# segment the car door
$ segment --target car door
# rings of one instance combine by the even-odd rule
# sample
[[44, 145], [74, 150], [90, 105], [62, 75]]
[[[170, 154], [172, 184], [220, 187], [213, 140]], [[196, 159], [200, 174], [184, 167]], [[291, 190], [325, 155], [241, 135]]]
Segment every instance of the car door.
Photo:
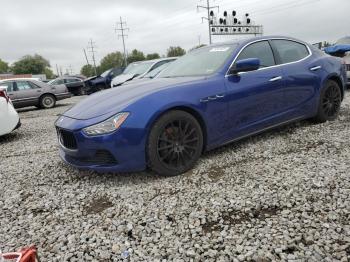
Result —
[[40, 88], [37, 86], [27, 81], [15, 81], [14, 84], [14, 94], [17, 107], [21, 107], [37, 105], [39, 101], [39, 98], [42, 92]]
[[285, 111], [284, 98], [284, 90], [285, 84], [281, 67], [276, 66], [276, 61], [270, 43], [265, 40], [253, 42], [242, 49], [235, 61], [251, 58], [257, 58], [262, 62], [259, 70], [235, 74], [226, 76], [227, 99], [229, 104], [229, 122], [227, 123], [231, 138], [235, 138], [255, 132], [274, 124], [277, 118]]
[[286, 86], [284, 91], [285, 97], [285, 105], [288, 109], [291, 117], [302, 117], [303, 115], [307, 115], [315, 111], [315, 101], [312, 99], [315, 98], [315, 93], [317, 89], [317, 86], [320, 82], [320, 78], [317, 72], [322, 70], [321, 64], [317, 64], [313, 65], [310, 61], [314, 59], [311, 58], [311, 50], [304, 44], [292, 40], [282, 39], [274, 39], [270, 41], [275, 51], [278, 64], [280, 64], [285, 78], [285, 82]]
[[3, 86], [7, 86], [7, 90], [6, 90], [8, 95], [10, 98], [14, 106], [16, 106], [16, 98], [14, 90], [14, 82], [12, 81], [8, 81], [0, 84]]

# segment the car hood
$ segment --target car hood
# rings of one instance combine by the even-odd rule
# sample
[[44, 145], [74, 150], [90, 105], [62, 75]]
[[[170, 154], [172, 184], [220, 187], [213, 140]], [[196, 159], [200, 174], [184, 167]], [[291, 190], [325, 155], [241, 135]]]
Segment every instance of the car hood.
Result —
[[134, 78], [136, 76], [133, 74], [122, 74], [118, 76], [113, 79], [111, 85], [112, 83], [112, 87], [114, 86], [118, 86]]
[[63, 115], [70, 118], [81, 120], [85, 120], [98, 117], [105, 115], [107, 118], [125, 109], [131, 103], [145, 96], [163, 89], [175, 87], [186, 83], [195, 81], [204, 78], [202, 77], [181, 77], [179, 78], [159, 78], [144, 82], [131, 84], [110, 89], [91, 95], [64, 113]]

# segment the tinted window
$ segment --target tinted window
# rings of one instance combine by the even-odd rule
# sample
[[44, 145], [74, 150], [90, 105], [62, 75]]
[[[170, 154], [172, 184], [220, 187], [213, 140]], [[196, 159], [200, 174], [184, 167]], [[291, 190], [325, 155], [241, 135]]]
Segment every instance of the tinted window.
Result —
[[250, 45], [243, 50], [240, 54], [237, 59], [237, 61], [239, 60], [251, 58], [256, 58], [260, 59], [261, 65], [260, 67], [267, 67], [275, 65], [275, 63], [273, 53], [269, 43], [266, 41], [260, 41], [262, 42], [257, 42]]
[[280, 58], [282, 64], [287, 63], [298, 61], [308, 56], [309, 52], [306, 46], [303, 44], [292, 41], [286, 40], [272, 40], [273, 43], [275, 47]]
[[71, 83], [80, 82], [80, 80], [76, 79], [66, 79], [67, 84], [68, 83]]
[[17, 91], [29, 90], [33, 88], [32, 87], [28, 82], [24, 81], [19, 81], [17, 82], [16, 83], [17, 87]]

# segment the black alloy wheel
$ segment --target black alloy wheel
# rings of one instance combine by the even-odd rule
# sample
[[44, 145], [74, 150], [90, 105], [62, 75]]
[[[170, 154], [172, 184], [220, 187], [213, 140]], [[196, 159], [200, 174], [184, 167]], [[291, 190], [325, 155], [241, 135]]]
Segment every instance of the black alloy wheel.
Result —
[[192, 168], [202, 153], [203, 143], [203, 136], [201, 128], [198, 122], [191, 114], [181, 111], [171, 111], [160, 118], [152, 128], [149, 140], [148, 149], [149, 167], [159, 174], [170, 176], [181, 174]]
[[322, 89], [321, 93], [319, 106], [318, 108], [318, 112], [315, 118], [316, 122], [320, 122], [320, 123], [328, 121], [332, 121], [336, 119], [339, 113], [341, 105], [342, 99], [341, 89], [340, 88], [337, 82], [333, 81], [329, 81], [325, 84], [327, 85]]
[[328, 87], [323, 98], [322, 103], [323, 110], [326, 116], [330, 118], [333, 118], [339, 112], [341, 101], [341, 95], [339, 87], [334, 85], [332, 85]]

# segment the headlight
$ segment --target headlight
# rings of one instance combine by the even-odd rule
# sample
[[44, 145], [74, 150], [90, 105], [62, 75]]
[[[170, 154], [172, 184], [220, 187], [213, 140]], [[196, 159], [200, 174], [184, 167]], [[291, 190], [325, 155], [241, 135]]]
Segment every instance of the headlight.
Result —
[[127, 118], [130, 114], [127, 112], [122, 112], [124, 113], [119, 113], [116, 115], [98, 124], [88, 127], [84, 128], [83, 131], [86, 135], [90, 136], [94, 136], [111, 133], [119, 128]]

